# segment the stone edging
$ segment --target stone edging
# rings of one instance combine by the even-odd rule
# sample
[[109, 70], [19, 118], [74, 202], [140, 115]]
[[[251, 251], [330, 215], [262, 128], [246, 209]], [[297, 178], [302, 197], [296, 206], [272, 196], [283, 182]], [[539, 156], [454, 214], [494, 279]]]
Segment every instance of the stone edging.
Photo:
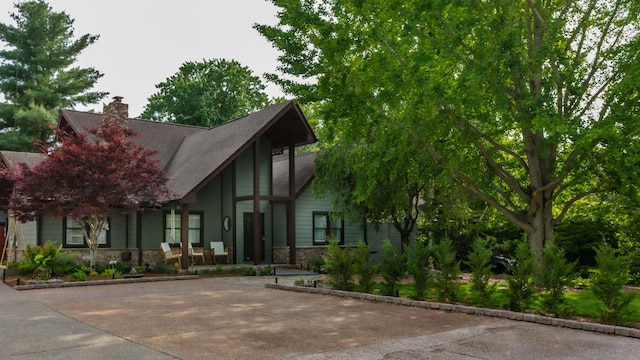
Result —
[[274, 289], [326, 295], [372, 301], [377, 302], [424, 308], [461, 313], [481, 315], [507, 319], [568, 328], [599, 333], [616, 335], [635, 338], [640, 338], [640, 329], [619, 326], [615, 326], [596, 323], [556, 318], [540, 315], [523, 313], [506, 310], [483, 308], [465, 305], [461, 305], [427, 301], [421, 301], [404, 298], [336, 290], [326, 288], [301, 286], [295, 286], [267, 283], [264, 287]]
[[151, 282], [175, 280], [186, 280], [199, 279], [199, 275], [183, 275], [179, 276], [168, 276], [129, 278], [97, 280], [86, 281], [64, 282], [42, 283], [23, 285], [17, 285], [12, 288], [19, 290], [44, 289], [51, 288], [72, 287], [116, 284], [131, 283]]

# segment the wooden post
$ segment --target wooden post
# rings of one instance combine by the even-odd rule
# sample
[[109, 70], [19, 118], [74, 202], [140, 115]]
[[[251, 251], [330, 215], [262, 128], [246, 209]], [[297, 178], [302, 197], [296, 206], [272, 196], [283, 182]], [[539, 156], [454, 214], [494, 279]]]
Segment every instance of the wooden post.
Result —
[[287, 222], [287, 237], [288, 239], [290, 264], [296, 264], [296, 255], [297, 251], [296, 247], [295, 218], [296, 214], [295, 197], [296, 193], [295, 172], [295, 148], [293, 144], [290, 144], [288, 149], [289, 155], [289, 198], [288, 202], [289, 208]]

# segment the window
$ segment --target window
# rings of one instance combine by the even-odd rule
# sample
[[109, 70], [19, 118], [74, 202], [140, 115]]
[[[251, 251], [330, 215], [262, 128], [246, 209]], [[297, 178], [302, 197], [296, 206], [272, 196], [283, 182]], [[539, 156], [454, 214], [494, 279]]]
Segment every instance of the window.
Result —
[[313, 245], [326, 245], [328, 236], [335, 237], [338, 241], [339, 244], [344, 244], [343, 233], [343, 223], [342, 219], [333, 219], [328, 212], [313, 212]]
[[[64, 247], [87, 247], [84, 239], [84, 235], [81, 226], [74, 219], [70, 217], [66, 217], [63, 222], [64, 232]], [[104, 227], [99, 236], [98, 241], [99, 247], [110, 247], [110, 234], [108, 226], [110, 219], [108, 219]]]
[[[173, 244], [179, 244], [181, 240], [181, 230], [182, 226], [181, 222], [182, 220], [180, 211], [175, 211], [172, 215], [172, 211], [165, 211], [164, 216], [164, 241]], [[188, 229], [188, 234], [189, 241], [194, 246], [203, 246], [203, 212], [189, 212]]]

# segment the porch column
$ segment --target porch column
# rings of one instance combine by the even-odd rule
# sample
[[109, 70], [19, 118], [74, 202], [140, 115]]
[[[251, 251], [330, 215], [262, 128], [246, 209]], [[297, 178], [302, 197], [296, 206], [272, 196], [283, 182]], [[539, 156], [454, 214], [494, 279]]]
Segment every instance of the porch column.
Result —
[[254, 175], [253, 182], [253, 259], [255, 265], [259, 265], [261, 261], [261, 233], [260, 210], [260, 138], [258, 137], [254, 144], [254, 152], [253, 161], [254, 159], [253, 170]]
[[295, 202], [296, 187], [295, 178], [295, 148], [293, 144], [290, 144], [288, 149], [289, 155], [289, 199], [288, 203], [289, 207], [287, 222], [287, 235], [290, 254], [289, 253], [290, 264], [297, 264], [296, 253], [296, 226], [295, 219], [296, 214], [295, 209], [296, 209]]
[[189, 241], [189, 204], [181, 204], [181, 227], [180, 231], [181, 241], [181, 257], [180, 261], [182, 269], [188, 269], [189, 265], [188, 243]]

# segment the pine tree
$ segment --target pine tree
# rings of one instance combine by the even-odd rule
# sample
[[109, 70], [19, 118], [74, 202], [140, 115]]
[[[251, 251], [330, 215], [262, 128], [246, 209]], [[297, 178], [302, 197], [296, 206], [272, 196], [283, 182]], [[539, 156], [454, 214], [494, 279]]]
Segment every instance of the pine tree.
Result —
[[69, 108], [79, 104], [94, 104], [104, 97], [107, 93], [89, 91], [103, 74], [93, 68], [72, 67], [76, 61], [78, 54], [98, 39], [99, 35], [86, 34], [74, 39], [73, 19], [64, 12], [55, 12], [44, 0], [34, 0], [15, 4], [16, 12], [9, 15], [15, 24], [0, 23], [0, 39], [5, 47], [0, 52], [0, 90], [6, 102], [0, 105], [0, 149], [24, 151], [37, 151], [34, 140], [47, 141], [52, 134], [49, 124], [57, 119], [56, 111], [61, 108]]

